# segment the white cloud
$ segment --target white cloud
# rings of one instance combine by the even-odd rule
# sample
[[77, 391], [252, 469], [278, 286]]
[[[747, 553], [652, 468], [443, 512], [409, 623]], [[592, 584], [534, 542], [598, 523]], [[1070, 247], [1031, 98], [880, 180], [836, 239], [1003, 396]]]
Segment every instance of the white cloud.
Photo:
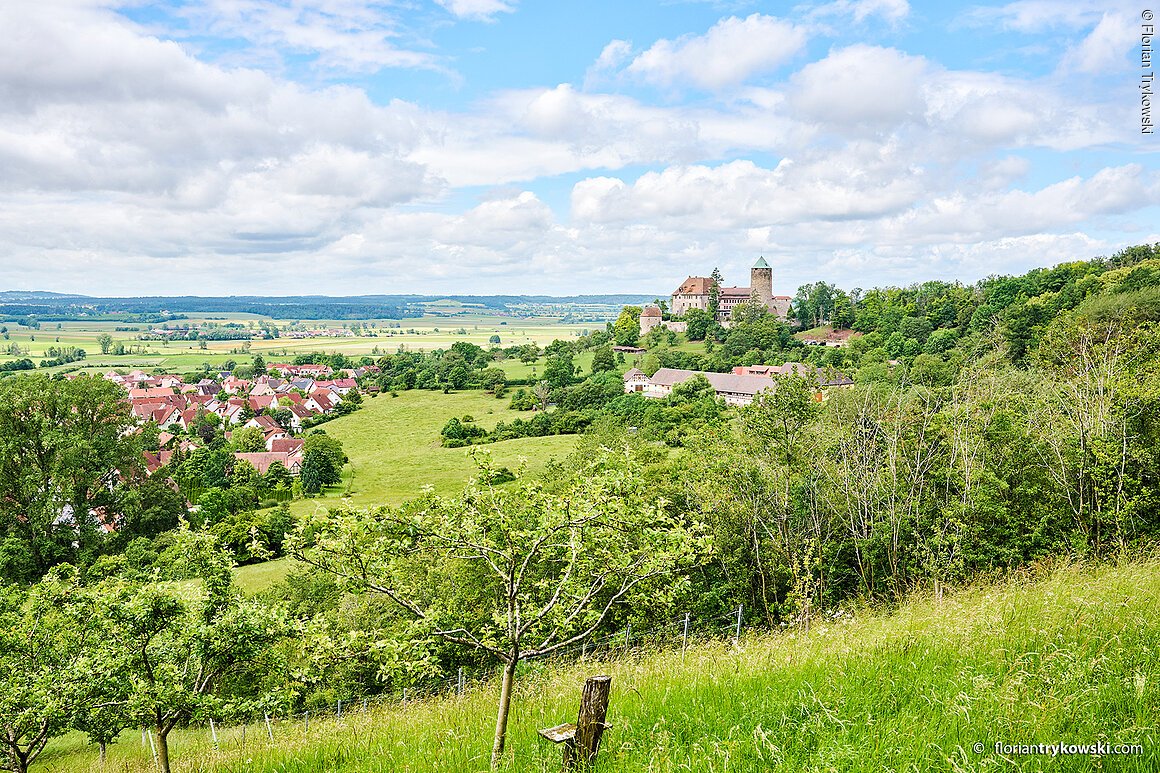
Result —
[[1054, 29], [1074, 29], [1087, 26], [1097, 21], [1113, 0], [1070, 0], [1066, 3], [1061, 3], [1056, 0], [1019, 0], [1000, 6], [975, 6], [962, 15], [961, 20], [970, 25], [993, 25], [1003, 29], [1027, 33], [1038, 33]]
[[1062, 65], [1065, 70], [1096, 74], [1122, 71], [1132, 66], [1129, 60], [1129, 54], [1138, 42], [1139, 30], [1138, 20], [1128, 13], [1106, 13], [1084, 39], [1063, 56]]
[[908, 0], [836, 0], [807, 10], [807, 16], [811, 18], [836, 17], [860, 23], [871, 17], [879, 16], [891, 24], [896, 24], [907, 18], [910, 12]]
[[508, 0], [437, 0], [438, 4], [456, 16], [462, 18], [490, 21], [499, 13], [509, 13], [515, 11], [515, 3]]
[[679, 86], [692, 85], [699, 88], [714, 90], [739, 84], [754, 75], [771, 71], [793, 58], [803, 47], [806, 41], [805, 31], [789, 22], [770, 16], [754, 14], [744, 19], [731, 17], [718, 21], [705, 35], [681, 37], [675, 40], [662, 39], [640, 54], [628, 66], [625, 72], [651, 83], [663, 86]]
[[172, 12], [188, 27], [187, 35], [194, 39], [205, 37], [246, 40], [250, 46], [245, 52], [230, 54], [233, 60], [247, 63], [282, 62], [292, 56], [312, 56], [317, 67], [335, 71], [374, 72], [384, 68], [409, 68], [445, 70], [447, 64], [402, 23], [397, 7], [381, 0], [296, 0], [290, 3], [279, 0], [197, 0]]
[[618, 68], [628, 60], [632, 53], [632, 44], [628, 41], [616, 39], [606, 45], [594, 64], [592, 69], [604, 71]]
[[825, 59], [807, 65], [791, 77], [790, 105], [810, 120], [843, 126], [886, 127], [922, 116], [924, 103], [922, 87], [929, 66], [923, 58], [907, 55], [895, 49], [856, 44], [830, 53]]

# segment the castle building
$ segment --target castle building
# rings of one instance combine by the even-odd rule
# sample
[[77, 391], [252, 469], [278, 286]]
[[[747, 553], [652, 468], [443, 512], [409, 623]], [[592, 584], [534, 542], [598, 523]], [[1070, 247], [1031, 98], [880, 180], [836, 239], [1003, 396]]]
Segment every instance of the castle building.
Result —
[[[723, 322], [729, 320], [734, 307], [751, 299], [764, 305], [771, 313], [783, 319], [788, 318], [792, 300], [791, 296], [773, 296], [772, 291], [772, 269], [763, 257], [759, 258], [751, 270], [751, 285], [747, 287], [732, 287], [720, 286], [718, 294], [718, 319]], [[688, 310], [696, 308], [708, 311], [713, 280], [708, 277], [691, 277], [686, 279], [672, 295], [671, 311], [674, 316], [683, 316]]]

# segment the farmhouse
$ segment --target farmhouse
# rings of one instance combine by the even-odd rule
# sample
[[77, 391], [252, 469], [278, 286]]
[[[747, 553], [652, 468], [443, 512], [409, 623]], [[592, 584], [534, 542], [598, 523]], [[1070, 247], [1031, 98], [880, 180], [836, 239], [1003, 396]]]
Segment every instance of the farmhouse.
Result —
[[673, 387], [699, 375], [706, 378], [719, 398], [730, 406], [742, 406], [751, 404], [758, 393], [776, 388], [777, 378], [792, 374], [800, 375], [814, 382], [814, 399], [821, 402], [824, 398], [824, 390], [833, 387], [849, 386], [855, 382], [846, 375], [829, 369], [824, 370], [802, 363], [787, 363], [779, 366], [752, 366], [735, 368], [732, 373], [721, 373], [665, 368], [659, 370], [650, 377], [639, 369], [633, 368], [624, 374], [624, 388], [626, 393], [637, 393], [649, 398], [663, 398], [672, 393]]
[[638, 392], [646, 397], [655, 398], [662, 398], [671, 394], [673, 387], [699, 375], [707, 379], [719, 398], [723, 399], [728, 405], [737, 406], [750, 404], [758, 392], [775, 388], [776, 382], [767, 377], [739, 375], [667, 368], [661, 368], [644, 382], [640, 377], [645, 375], [640, 371], [635, 371], [631, 384], [628, 379], [633, 370], [626, 374], [625, 392]]

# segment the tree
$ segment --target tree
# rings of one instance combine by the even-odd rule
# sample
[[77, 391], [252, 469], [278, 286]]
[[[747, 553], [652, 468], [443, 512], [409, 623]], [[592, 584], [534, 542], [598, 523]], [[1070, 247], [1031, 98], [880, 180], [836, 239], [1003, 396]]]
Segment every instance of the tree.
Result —
[[[54, 564], [72, 558], [78, 550], [95, 543], [99, 537], [89, 511], [101, 507], [113, 515], [119, 508], [111, 486], [116, 474], [131, 479], [141, 460], [136, 438], [127, 433], [136, 424], [120, 387], [103, 379], [88, 377], [56, 381], [40, 375], [0, 381], [0, 537], [13, 536], [22, 542], [38, 577]], [[36, 578], [8, 578], [27, 581]]]
[[518, 352], [518, 357], [523, 364], [534, 364], [539, 357], [540, 353], [538, 346], [533, 343], [529, 343], [520, 346]]
[[575, 368], [571, 353], [561, 353], [548, 357], [544, 369], [543, 378], [552, 388], [559, 389], [571, 385], [575, 379]]
[[489, 344], [497, 345], [501, 344], [501, 339], [499, 335], [494, 334], [489, 337]]
[[231, 445], [234, 451], [241, 452], [260, 452], [266, 450], [265, 437], [262, 429], [255, 427], [244, 427], [234, 431], [231, 436]]
[[593, 353], [592, 374], [614, 370], [616, 367], [615, 357], [612, 348], [608, 345], [599, 347]]
[[101, 634], [93, 621], [93, 599], [79, 587], [75, 570], [67, 565], [53, 570], [42, 582], [26, 592], [11, 586], [0, 593], [0, 769], [24, 773], [52, 738], [65, 732], [73, 715], [92, 702], [94, 683], [94, 641]]
[[551, 385], [545, 380], [541, 380], [535, 384], [532, 391], [534, 396], [538, 402], [541, 411], [546, 411], [548, 407], [552, 391]]
[[264, 484], [267, 489], [272, 490], [281, 488], [288, 490], [292, 483], [292, 476], [286, 467], [280, 462], [276, 461], [270, 464], [264, 477]]
[[683, 317], [687, 324], [686, 333], [687, 338], [691, 341], [705, 340], [710, 324], [715, 320], [707, 311], [697, 308], [688, 309]]
[[113, 340], [112, 336], [106, 333], [103, 333], [98, 336], [97, 341], [102, 354], [103, 355], [108, 355], [113, 345]]
[[723, 278], [718, 268], [714, 267], [710, 277], [711, 281], [708, 292], [709, 297], [707, 311], [711, 319], [716, 320], [718, 316], [720, 308], [720, 295]]
[[306, 437], [303, 447], [302, 481], [304, 492], [313, 494], [319, 493], [323, 486], [335, 484], [341, 482], [341, 471], [346, 459], [341, 442], [321, 432], [317, 431]]
[[182, 530], [172, 551], [182, 559], [186, 575], [201, 578], [204, 590], [193, 599], [163, 584], [116, 581], [101, 589], [101, 616], [108, 632], [104, 643], [110, 658], [128, 676], [124, 710], [132, 723], [151, 727], [156, 735], [158, 763], [162, 773], [170, 773], [168, 735], [177, 726], [192, 719], [229, 718], [230, 711], [243, 716], [260, 702], [269, 674], [278, 670], [274, 646], [288, 636], [292, 628], [279, 609], [245, 599], [233, 585], [232, 562], [210, 535]]
[[506, 373], [503, 369], [495, 367], [490, 367], [483, 370], [480, 374], [480, 384], [486, 390], [495, 393], [502, 393], [506, 379]]
[[612, 328], [611, 332], [617, 345], [622, 346], [635, 346], [639, 340], [640, 332], [639, 320], [642, 310], [639, 306], [625, 306]]
[[430, 635], [487, 655], [503, 664], [491, 766], [501, 761], [516, 670], [521, 661], [549, 656], [588, 638], [617, 611], [668, 604], [681, 586], [679, 571], [692, 565], [707, 546], [698, 529], [667, 514], [664, 501], [648, 498], [639, 480], [639, 465], [630, 454], [606, 453], [588, 463], [561, 493], [551, 493], [535, 482], [499, 488], [489, 483], [494, 473], [486, 455], [476, 455], [481, 477], [458, 498], [447, 499], [431, 494], [407, 509], [348, 510], [320, 514], [295, 536], [294, 555], [355, 587], [386, 595]]
[[[292, 429], [292, 422], [293, 414], [289, 408], [278, 408], [269, 413], [270, 418], [283, 429], [288, 431]], [[357, 396], [357, 393], [352, 390], [349, 396]]]

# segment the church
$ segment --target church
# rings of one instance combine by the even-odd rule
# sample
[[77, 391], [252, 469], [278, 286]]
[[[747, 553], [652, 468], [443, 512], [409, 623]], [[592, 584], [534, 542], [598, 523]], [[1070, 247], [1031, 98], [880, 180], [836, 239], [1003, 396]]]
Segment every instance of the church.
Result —
[[[751, 269], [751, 286], [741, 287], [720, 286], [718, 296], [718, 321], [723, 323], [729, 320], [734, 307], [751, 299], [764, 305], [770, 313], [786, 320], [790, 314], [792, 296], [774, 296], [772, 292], [772, 269], [762, 256]], [[694, 308], [708, 310], [713, 279], [709, 277], [698, 277], [690, 276], [672, 293], [670, 309], [673, 318], [680, 318], [689, 310]], [[660, 310], [655, 307], [646, 307], [641, 319], [641, 333], [647, 333], [646, 326], [650, 329], [661, 323]], [[674, 326], [669, 322], [668, 326], [671, 330]]]

